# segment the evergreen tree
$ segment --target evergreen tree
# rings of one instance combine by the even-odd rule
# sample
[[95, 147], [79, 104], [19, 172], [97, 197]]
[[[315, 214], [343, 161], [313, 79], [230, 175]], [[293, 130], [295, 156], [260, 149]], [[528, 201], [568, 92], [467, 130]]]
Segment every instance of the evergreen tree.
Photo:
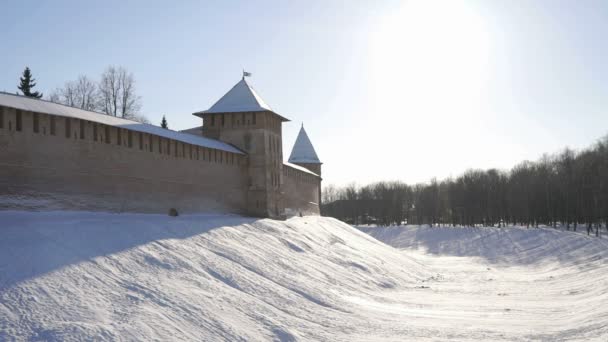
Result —
[[166, 119], [164, 115], [161, 122], [161, 127], [165, 129], [168, 129], [168, 124]]
[[23, 76], [20, 79], [20, 84], [17, 88], [22, 91], [25, 96], [39, 99], [43, 97], [43, 94], [36, 91], [32, 92], [32, 90], [36, 85], [35, 80], [32, 76], [32, 74], [28, 66], [23, 72]]

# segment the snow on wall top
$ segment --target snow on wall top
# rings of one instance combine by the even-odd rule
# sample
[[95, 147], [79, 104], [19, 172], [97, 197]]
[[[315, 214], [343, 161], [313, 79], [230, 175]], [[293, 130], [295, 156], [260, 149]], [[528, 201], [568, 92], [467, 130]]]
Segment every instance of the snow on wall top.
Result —
[[286, 166], [290, 167], [303, 172], [319, 177], [320, 177], [319, 175], [301, 166], [293, 164], [288, 162], [284, 162], [283, 165]]
[[22, 110], [80, 119], [139, 132], [151, 134], [198, 146], [216, 149], [239, 154], [244, 154], [243, 152], [229, 144], [216, 140], [190, 134], [173, 131], [149, 124], [145, 124], [100, 113], [54, 103], [44, 100], [35, 99], [19, 95], [11, 94], [0, 92], [0, 106]]
[[300, 163], [321, 164], [321, 163], [311, 142], [302, 124], [301, 130], [298, 135], [290, 156], [288, 161], [291, 163]]
[[[257, 93], [247, 82], [244, 77], [212, 106], [207, 110], [194, 113], [194, 114], [199, 116], [203, 114], [220, 113], [249, 112], [269, 111], [275, 113], [271, 108]], [[285, 121], [289, 121], [282, 117], [281, 117]]]

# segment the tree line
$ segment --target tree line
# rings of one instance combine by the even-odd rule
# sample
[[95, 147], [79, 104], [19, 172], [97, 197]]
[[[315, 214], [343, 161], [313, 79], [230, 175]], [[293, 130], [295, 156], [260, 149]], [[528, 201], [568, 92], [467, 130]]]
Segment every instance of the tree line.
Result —
[[506, 171], [494, 169], [484, 170], [469, 170], [460, 176], [439, 181], [434, 179], [427, 183], [411, 185], [401, 182], [380, 182], [358, 187], [354, 183], [343, 187], [329, 186], [323, 189], [322, 213], [356, 224], [375, 223], [385, 225], [409, 223], [420, 224], [464, 226], [491, 226], [518, 225], [538, 227], [539, 224], [576, 230], [583, 224], [588, 234], [594, 230], [597, 236], [603, 223], [608, 224], [608, 135], [589, 148], [576, 152], [567, 148], [557, 154], [545, 155], [535, 162], [525, 161]]

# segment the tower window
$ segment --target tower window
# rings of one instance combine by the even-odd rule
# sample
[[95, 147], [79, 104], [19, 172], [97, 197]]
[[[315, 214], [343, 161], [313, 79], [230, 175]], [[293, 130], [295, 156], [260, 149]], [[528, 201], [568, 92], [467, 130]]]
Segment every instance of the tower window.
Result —
[[256, 125], [256, 118], [257, 114], [256, 116], [257, 113], [253, 112], [255, 113], [252, 113], [252, 121], [253, 125]]
[[225, 127], [225, 114], [222, 114], [221, 117], [221, 126], [224, 127]]
[[21, 110], [17, 110], [16, 113], [16, 131], [21, 131], [22, 129], [22, 114]]
[[215, 115], [211, 115], [211, 126], [215, 126]]

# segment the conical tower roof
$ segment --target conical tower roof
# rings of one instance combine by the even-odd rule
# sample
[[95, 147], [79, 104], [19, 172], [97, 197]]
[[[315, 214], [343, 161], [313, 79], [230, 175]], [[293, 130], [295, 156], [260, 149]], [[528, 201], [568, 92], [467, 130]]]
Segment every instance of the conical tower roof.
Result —
[[289, 121], [272, 110], [272, 109], [258, 94], [249, 84], [244, 77], [213, 105], [207, 110], [194, 113], [194, 115], [200, 116], [205, 114], [220, 113], [253, 112], [268, 111], [280, 116], [283, 121]]
[[319, 159], [313, 146], [303, 126], [302, 125], [288, 161], [292, 163], [322, 164]]

